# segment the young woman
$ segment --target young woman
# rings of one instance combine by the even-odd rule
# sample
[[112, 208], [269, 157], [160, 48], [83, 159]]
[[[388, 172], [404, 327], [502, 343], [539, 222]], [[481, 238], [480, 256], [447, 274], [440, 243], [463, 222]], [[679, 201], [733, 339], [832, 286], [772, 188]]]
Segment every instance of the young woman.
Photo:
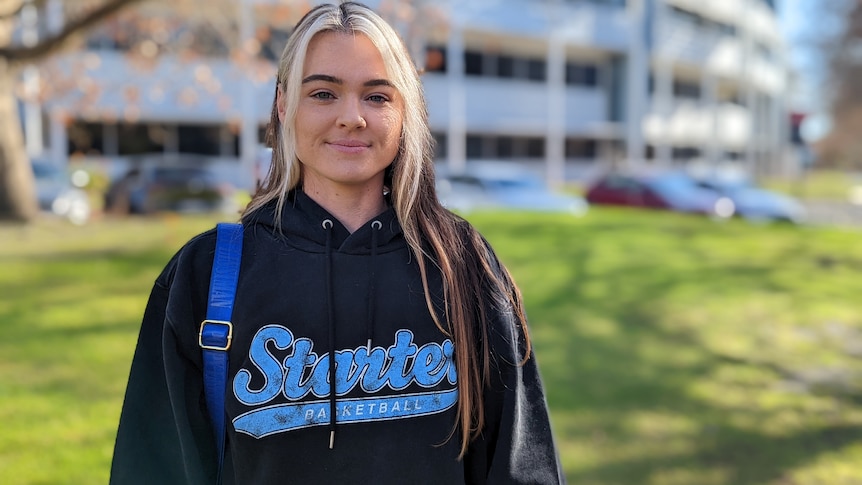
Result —
[[[244, 231], [241, 267], [232, 317], [233, 329], [225, 406], [227, 437], [221, 480], [225, 483], [436, 483], [562, 483], [543, 391], [530, 345], [519, 291], [486, 242], [468, 223], [444, 209], [436, 198], [426, 107], [418, 74], [396, 32], [370, 9], [354, 2], [316, 7], [299, 22], [280, 60], [269, 135], [274, 155], [267, 179], [242, 216]], [[216, 483], [218, 454], [204, 399], [199, 329], [204, 318], [215, 243], [214, 230], [194, 238], [176, 254], [156, 282], [145, 315], [132, 367], [114, 454], [111, 483]]]

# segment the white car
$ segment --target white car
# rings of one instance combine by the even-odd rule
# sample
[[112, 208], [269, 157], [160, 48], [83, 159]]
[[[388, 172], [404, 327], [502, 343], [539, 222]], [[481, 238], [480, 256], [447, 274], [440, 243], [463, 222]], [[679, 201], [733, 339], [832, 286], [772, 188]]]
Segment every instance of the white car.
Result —
[[461, 172], [451, 172], [446, 168], [438, 167], [436, 187], [438, 197], [444, 205], [451, 210], [462, 212], [487, 209], [502, 209], [547, 212], [560, 212], [580, 216], [584, 215], [588, 209], [588, 203], [581, 197], [552, 190], [538, 174], [511, 163], [497, 163], [473, 162], [467, 164], [467, 168]]
[[88, 195], [85, 191], [73, 185], [69, 176], [61, 169], [47, 162], [33, 161], [31, 164], [34, 175], [38, 202], [40, 209], [64, 218], [77, 225], [84, 225], [91, 218], [91, 207]]

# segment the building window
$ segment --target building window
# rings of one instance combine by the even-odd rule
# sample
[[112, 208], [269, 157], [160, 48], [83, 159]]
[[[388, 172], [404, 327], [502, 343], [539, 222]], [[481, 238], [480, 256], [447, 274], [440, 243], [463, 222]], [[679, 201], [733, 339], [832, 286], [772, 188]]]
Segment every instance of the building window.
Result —
[[443, 133], [435, 132], [432, 135], [434, 142], [434, 153], [433, 155], [434, 159], [442, 159], [448, 157], [448, 150], [447, 135]]
[[584, 158], [591, 159], [596, 157], [597, 149], [597, 145], [595, 139], [577, 138], [570, 138], [566, 140], [565, 151], [565, 158]]
[[545, 142], [544, 138], [528, 138], [526, 143], [527, 153], [527, 158], [545, 158]]
[[475, 135], [468, 135], [466, 138], [466, 154], [467, 158], [481, 158], [485, 157], [483, 147], [484, 143], [482, 137]]
[[498, 77], [503, 78], [511, 78], [515, 77], [515, 59], [511, 56], [503, 55], [497, 56], [497, 73]]
[[465, 70], [465, 74], [480, 76], [483, 74], [483, 54], [473, 51], [465, 51], [464, 54]]
[[543, 59], [528, 58], [507, 54], [488, 54], [469, 50], [464, 52], [465, 65], [464, 70], [465, 74], [475, 76], [495, 77], [502, 79], [522, 79], [532, 81], [545, 81], [547, 77], [547, 62]]
[[700, 99], [701, 95], [701, 89], [700, 84], [678, 80], [674, 80], [673, 85], [673, 94], [675, 97], [691, 99]]
[[505, 136], [499, 136], [496, 141], [496, 156], [500, 158], [511, 158], [515, 157], [515, 141], [513, 137]]
[[444, 47], [436, 46], [427, 46], [425, 54], [425, 72], [433, 72], [446, 73], [446, 50]]
[[545, 81], [547, 74], [546, 61], [542, 59], [529, 59], [527, 62], [527, 77], [529, 80], [540, 81]]
[[68, 154], [72, 154], [95, 155], [104, 154], [103, 137], [103, 124], [99, 123], [92, 123], [80, 121], [76, 121], [69, 126], [67, 131], [68, 143]]
[[566, 63], [566, 84], [570, 85], [591, 86], [596, 86], [598, 83], [598, 69], [596, 65], [579, 63]]
[[693, 147], [672, 147], [672, 159], [677, 160], [690, 160], [698, 157], [702, 154], [699, 148]]
[[166, 134], [166, 127], [158, 124], [126, 124], [125, 123], [117, 125], [118, 144], [118, 155], [128, 155], [154, 153], [163, 153]]
[[[180, 153], [188, 153], [204, 155], [213, 155], [236, 156], [238, 152], [238, 137], [234, 134], [230, 132], [224, 133], [221, 125], [178, 125], [178, 140]], [[227, 153], [223, 153], [222, 149], [223, 143], [222, 136], [226, 136], [230, 138], [224, 145], [227, 149]]]
[[466, 140], [467, 144], [467, 159], [510, 159], [543, 158], [545, 154], [545, 139], [541, 137], [523, 137], [502, 135], [498, 136], [490, 135], [468, 135]]

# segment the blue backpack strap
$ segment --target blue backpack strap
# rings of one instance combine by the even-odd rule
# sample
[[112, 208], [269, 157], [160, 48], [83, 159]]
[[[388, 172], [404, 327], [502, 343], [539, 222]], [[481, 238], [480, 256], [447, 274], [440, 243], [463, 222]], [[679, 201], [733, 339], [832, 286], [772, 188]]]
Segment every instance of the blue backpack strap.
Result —
[[217, 238], [209, 294], [206, 319], [201, 325], [199, 337], [199, 344], [202, 350], [204, 387], [207, 407], [215, 434], [218, 457], [218, 470], [217, 483], [219, 483], [224, 460], [225, 436], [225, 414], [224, 405], [229, 364], [229, 351], [233, 334], [233, 328], [231, 320], [240, 266], [243, 237], [243, 226], [238, 223], [219, 223], [217, 227]]

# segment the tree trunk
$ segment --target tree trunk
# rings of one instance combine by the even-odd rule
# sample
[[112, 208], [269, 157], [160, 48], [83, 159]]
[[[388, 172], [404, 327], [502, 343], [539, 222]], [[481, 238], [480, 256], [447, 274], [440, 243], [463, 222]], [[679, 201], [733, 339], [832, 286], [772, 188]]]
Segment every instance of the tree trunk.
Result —
[[[10, 220], [27, 222], [34, 218], [38, 210], [32, 173], [25, 150], [19, 112], [15, 96], [16, 72], [4, 58], [0, 58], [0, 221]], [[10, 42], [14, 26], [11, 14], [21, 8], [21, 0], [7, 0], [1, 2], [3, 15], [0, 19], [0, 46], [7, 46]]]
[[35, 217], [38, 209], [32, 171], [25, 151], [18, 107], [14, 96], [15, 74], [4, 68], [0, 73], [0, 220], [29, 221]]
[[[12, 45], [12, 35], [17, 17], [21, 12], [23, 0], [0, 0], [0, 220], [31, 221], [38, 213], [35, 185], [31, 167], [25, 150], [19, 110], [14, 93], [17, 81], [18, 68], [29, 63], [36, 62], [60, 50], [72, 35], [86, 31], [127, 6], [144, 0], [107, 0], [78, 18], [68, 19], [60, 32], [43, 39], [31, 46]], [[33, 0], [33, 6], [44, 6], [46, 0]]]

